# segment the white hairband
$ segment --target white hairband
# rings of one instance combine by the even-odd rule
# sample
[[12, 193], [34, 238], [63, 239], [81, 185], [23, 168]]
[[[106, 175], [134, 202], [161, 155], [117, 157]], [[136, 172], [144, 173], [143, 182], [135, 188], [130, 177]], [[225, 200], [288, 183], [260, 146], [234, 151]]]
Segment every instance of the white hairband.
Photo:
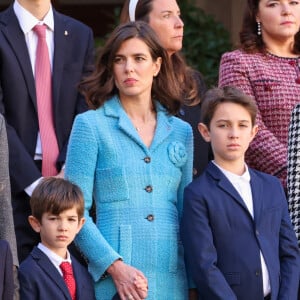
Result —
[[139, 0], [130, 0], [129, 5], [129, 17], [130, 21], [135, 21], [135, 13], [137, 4]]

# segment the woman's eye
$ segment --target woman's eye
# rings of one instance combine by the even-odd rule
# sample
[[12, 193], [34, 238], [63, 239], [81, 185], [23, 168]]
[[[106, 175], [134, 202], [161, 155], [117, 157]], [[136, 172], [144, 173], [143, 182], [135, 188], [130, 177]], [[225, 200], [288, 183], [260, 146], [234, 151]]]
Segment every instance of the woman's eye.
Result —
[[272, 2], [267, 5], [270, 7], [274, 7], [279, 3], [275, 2]]
[[115, 57], [114, 59], [114, 63], [119, 64], [117, 63], [122, 63], [123, 59], [120, 57]]
[[145, 60], [144, 57], [139, 56], [137, 57], [136, 58], [137, 61], [141, 61]]

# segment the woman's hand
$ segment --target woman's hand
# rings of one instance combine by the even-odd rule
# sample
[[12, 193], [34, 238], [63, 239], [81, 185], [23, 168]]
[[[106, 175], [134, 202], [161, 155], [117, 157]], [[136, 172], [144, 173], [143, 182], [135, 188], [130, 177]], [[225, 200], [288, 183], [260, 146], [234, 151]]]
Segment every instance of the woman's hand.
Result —
[[120, 298], [123, 300], [139, 300], [146, 299], [148, 292], [148, 283], [147, 279], [142, 272], [138, 270], [133, 267], [126, 264], [122, 260], [117, 260], [106, 270], [112, 277]]

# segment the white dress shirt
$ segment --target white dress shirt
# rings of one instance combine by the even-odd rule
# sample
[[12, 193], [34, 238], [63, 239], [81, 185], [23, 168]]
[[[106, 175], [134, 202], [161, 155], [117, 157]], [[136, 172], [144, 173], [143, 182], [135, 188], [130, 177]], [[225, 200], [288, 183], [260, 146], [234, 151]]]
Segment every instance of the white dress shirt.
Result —
[[[13, 7], [15, 13], [20, 25], [22, 31], [23, 31], [29, 55], [32, 68], [33, 75], [35, 76], [35, 72], [36, 50], [37, 46], [38, 38], [33, 29], [36, 25], [40, 25], [44, 24], [47, 25], [46, 35], [46, 39], [48, 47], [51, 71], [53, 67], [54, 43], [54, 23], [53, 10], [51, 4], [49, 10], [42, 21], [39, 20], [23, 7], [19, 3], [17, 0], [15, 0]], [[40, 134], [38, 133], [34, 160], [42, 160], [42, 147], [41, 143]], [[29, 186], [25, 188], [25, 191], [30, 197], [35, 187], [40, 183], [41, 177]]]
[[62, 269], [61, 271], [60, 264], [63, 262], [69, 262], [71, 265], [71, 257], [69, 252], [67, 249], [67, 257], [68, 258], [64, 259], [52, 251], [47, 247], [41, 243], [39, 243], [37, 247], [45, 254], [56, 268], [61, 275], [62, 276], [63, 276]]

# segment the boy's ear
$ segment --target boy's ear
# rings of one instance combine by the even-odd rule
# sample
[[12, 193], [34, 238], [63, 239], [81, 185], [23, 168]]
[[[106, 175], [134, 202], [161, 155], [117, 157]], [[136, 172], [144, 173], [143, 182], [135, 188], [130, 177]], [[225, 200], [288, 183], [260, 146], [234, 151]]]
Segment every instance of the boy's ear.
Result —
[[79, 220], [78, 225], [78, 229], [77, 233], [80, 231], [85, 222], [85, 218], [83, 217]]
[[254, 125], [252, 129], [252, 137], [251, 142], [253, 140], [256, 135], [258, 131], [259, 130], [258, 125]]
[[28, 218], [28, 220], [33, 230], [38, 233], [40, 232], [41, 225], [40, 223], [34, 216], [30, 215]]
[[203, 138], [206, 142], [210, 142], [211, 141], [210, 137], [210, 133], [208, 127], [203, 123], [199, 123], [198, 126], [198, 130], [202, 136]]

